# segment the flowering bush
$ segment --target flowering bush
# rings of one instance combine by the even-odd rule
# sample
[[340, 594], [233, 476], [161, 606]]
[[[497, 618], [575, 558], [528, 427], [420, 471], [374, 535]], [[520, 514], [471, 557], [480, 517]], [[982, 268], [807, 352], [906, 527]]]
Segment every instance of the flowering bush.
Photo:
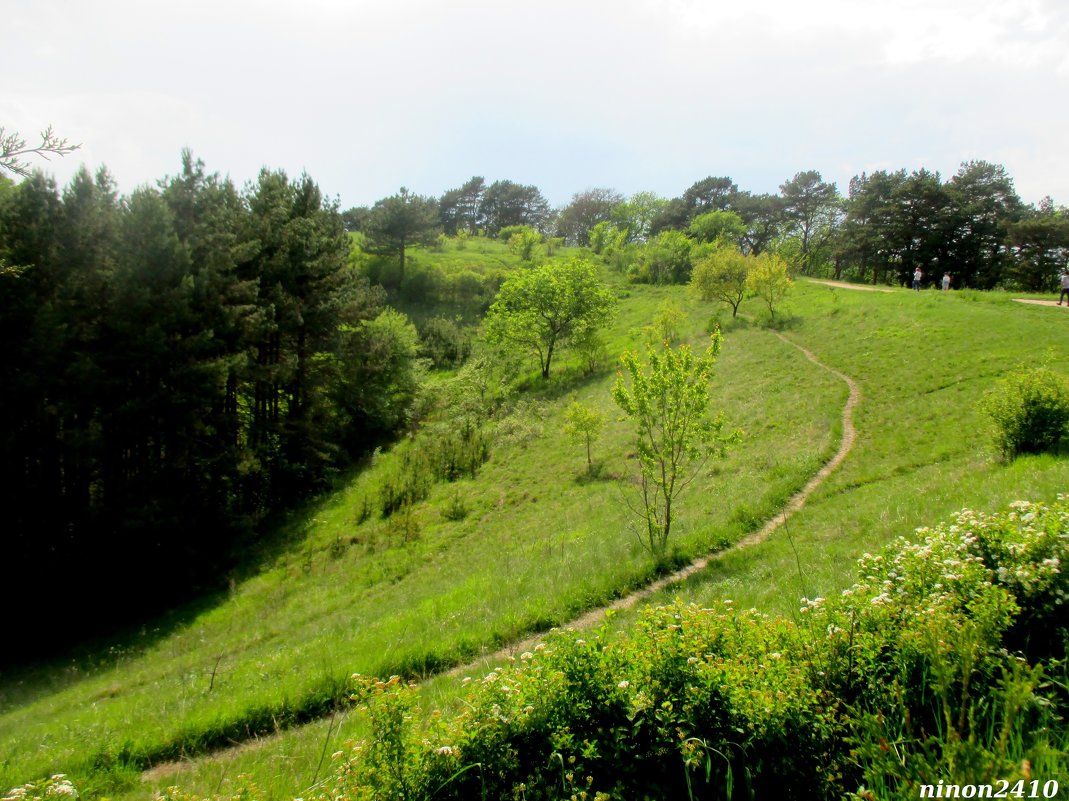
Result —
[[49, 778], [37, 782], [33, 782], [13, 788], [4, 795], [2, 801], [42, 801], [46, 799], [76, 801], [80, 795], [64, 774], [55, 774]]
[[[950, 523], [918, 531], [916, 537], [860, 560], [858, 581], [835, 599], [804, 599], [797, 624], [738, 609], [729, 600], [707, 609], [680, 604], [648, 610], [628, 633], [559, 631], [537, 647], [478, 679], [467, 679], [462, 713], [449, 721], [435, 715], [430, 726], [418, 727], [413, 691], [396, 681], [363, 684], [376, 735], [340, 757], [345, 798], [509, 798], [542, 799], [677, 798], [805, 798], [916, 798], [921, 782], [1035, 779], [1065, 776], [1066, 727], [1055, 715], [1058, 698], [1043, 680], [1043, 666], [1010, 649], [1027, 643], [1030, 630], [1066, 619], [1068, 580], [1061, 568], [1069, 545], [1069, 504], [1064, 496], [1054, 505], [1018, 503], [997, 516], [963, 511]], [[404, 777], [405, 792], [389, 794], [387, 776]], [[337, 787], [324, 790], [324, 798], [337, 796]]]

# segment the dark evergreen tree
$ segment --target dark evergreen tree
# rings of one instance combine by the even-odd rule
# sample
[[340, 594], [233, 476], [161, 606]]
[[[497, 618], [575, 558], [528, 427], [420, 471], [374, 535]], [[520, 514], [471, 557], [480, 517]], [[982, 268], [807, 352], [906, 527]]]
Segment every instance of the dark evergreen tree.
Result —
[[376, 254], [398, 257], [400, 268], [399, 285], [404, 281], [407, 247], [415, 245], [426, 245], [433, 241], [438, 231], [438, 220], [437, 203], [434, 199], [412, 194], [403, 186], [398, 194], [379, 201], [372, 208], [365, 231], [369, 240], [368, 251]]

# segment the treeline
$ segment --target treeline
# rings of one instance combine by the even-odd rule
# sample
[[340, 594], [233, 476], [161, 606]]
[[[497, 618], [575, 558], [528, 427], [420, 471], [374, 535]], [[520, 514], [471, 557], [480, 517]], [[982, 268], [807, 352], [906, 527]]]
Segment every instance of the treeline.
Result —
[[[563, 229], [571, 238], [607, 248], [619, 263], [651, 260], [645, 247], [679, 252], [681, 232], [693, 243], [706, 243], [722, 236], [752, 256], [773, 249], [799, 273], [875, 283], [907, 284], [916, 268], [922, 268], [925, 284], [937, 285], [944, 272], [951, 273], [954, 287], [1022, 289], [1032, 291], [1053, 291], [1069, 252], [1069, 211], [1046, 198], [1037, 207], [1024, 204], [1015, 191], [1012, 179], [1002, 166], [978, 161], [965, 163], [948, 182], [928, 170], [865, 173], [851, 180], [846, 198], [817, 171], [801, 172], [782, 184], [778, 195], [741, 192], [728, 177], [711, 177], [695, 183], [678, 198], [665, 201], [643, 194], [613, 205], [605, 202], [605, 190], [577, 195], [557, 220], [583, 222]], [[689, 281], [687, 266], [669, 271], [631, 271], [636, 280]]]
[[401, 240], [424, 241], [440, 232], [450, 235], [493, 235], [519, 225], [575, 245], [592, 247], [637, 281], [680, 284], [689, 280], [691, 267], [708, 249], [690, 253], [691, 247], [721, 239], [733, 242], [741, 252], [755, 256], [772, 249], [801, 274], [905, 285], [919, 266], [926, 284], [937, 284], [945, 271], [951, 274], [954, 288], [1055, 290], [1059, 270], [1069, 257], [1069, 211], [1046, 198], [1034, 207], [1022, 202], [1005, 167], [982, 161], [965, 162], [949, 181], [928, 170], [880, 171], [853, 177], [845, 197], [817, 171], [803, 171], [781, 184], [779, 194], [755, 194], [742, 190], [728, 177], [709, 177], [696, 182], [678, 197], [669, 199], [644, 191], [628, 197], [606, 187], [577, 192], [566, 206], [553, 210], [536, 187], [476, 177], [437, 198], [402, 194], [382, 200], [370, 209], [351, 209], [345, 214], [349, 228], [366, 232], [373, 245], [397, 251], [397, 221], [404, 210]]
[[40, 172], [16, 185], [0, 177], [0, 386], [0, 475], [7, 628], [25, 636], [43, 630], [41, 593], [62, 604], [64, 630], [89, 629], [104, 615], [143, 614], [196, 591], [228, 564], [235, 546], [271, 512], [304, 497], [401, 423], [415, 388], [416, 331], [403, 316], [385, 307], [385, 295], [349, 264], [350, 243], [337, 209], [310, 178], [266, 170], [242, 192], [185, 153], [180, 174], [121, 198], [104, 169], [93, 176], [83, 168], [62, 191]]

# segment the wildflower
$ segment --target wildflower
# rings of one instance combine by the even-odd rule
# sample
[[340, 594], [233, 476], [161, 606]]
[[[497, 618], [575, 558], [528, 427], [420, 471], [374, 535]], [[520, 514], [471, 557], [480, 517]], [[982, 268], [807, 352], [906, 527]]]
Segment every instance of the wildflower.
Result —
[[616, 686], [621, 689], [626, 689], [630, 686], [630, 682], [627, 680], [621, 680]]

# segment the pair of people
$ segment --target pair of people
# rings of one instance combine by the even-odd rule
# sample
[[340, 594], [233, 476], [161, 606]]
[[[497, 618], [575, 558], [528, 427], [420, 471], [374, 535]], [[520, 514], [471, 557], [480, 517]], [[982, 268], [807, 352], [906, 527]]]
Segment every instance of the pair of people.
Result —
[[[913, 275], [912, 288], [917, 291], [920, 290], [923, 273], [920, 267], [917, 267]], [[941, 281], [941, 286], [943, 291], [948, 291], [950, 286], [951, 277], [949, 272], [945, 272]]]

